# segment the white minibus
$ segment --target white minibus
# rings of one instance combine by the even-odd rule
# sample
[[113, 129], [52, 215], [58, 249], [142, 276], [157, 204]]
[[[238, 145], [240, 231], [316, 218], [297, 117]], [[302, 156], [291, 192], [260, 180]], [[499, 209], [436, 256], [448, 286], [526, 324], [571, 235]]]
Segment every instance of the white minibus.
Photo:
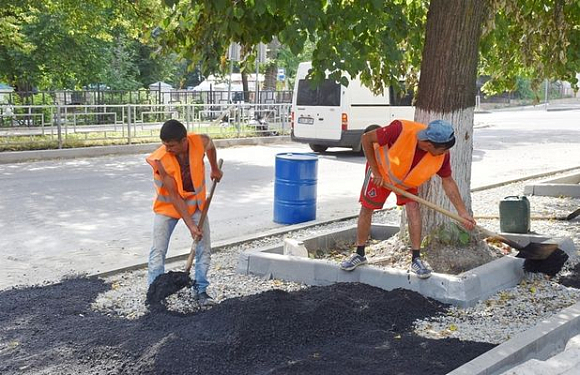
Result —
[[350, 148], [354, 151], [361, 151], [361, 135], [368, 130], [387, 125], [394, 119], [402, 119], [413, 120], [414, 114], [414, 109], [412, 105], [412, 95], [408, 94], [401, 98], [395, 94], [393, 89], [389, 88], [384, 91], [384, 95], [375, 95], [357, 79], [350, 79], [348, 87], [341, 85], [328, 78], [313, 88], [311, 81], [306, 78], [312, 66], [310, 62], [299, 63], [293, 94], [292, 111], [292, 126], [291, 137], [293, 141], [309, 144], [310, 148], [316, 152], [324, 152], [329, 147], [341, 147]]

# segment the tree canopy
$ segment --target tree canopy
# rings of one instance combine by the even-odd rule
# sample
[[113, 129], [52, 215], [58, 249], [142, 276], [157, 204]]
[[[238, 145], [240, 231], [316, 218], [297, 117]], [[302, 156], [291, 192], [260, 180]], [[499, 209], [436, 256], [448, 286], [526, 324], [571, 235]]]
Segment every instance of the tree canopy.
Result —
[[[166, 50], [176, 51], [196, 63], [200, 62], [203, 72], [208, 73], [223, 67], [229, 43], [233, 41], [249, 47], [261, 42], [267, 43], [275, 36], [295, 54], [301, 52], [307, 39], [316, 44], [312, 54], [314, 79], [320, 78], [324, 71], [331, 71], [331, 78], [346, 80], [341, 71], [353, 76], [360, 73], [362, 81], [378, 92], [386, 85], [396, 85], [402, 75], [414, 83], [420, 66], [425, 32], [425, 24], [429, 0], [401, 0], [389, 1], [375, 0], [341, 1], [319, 0], [253, 0], [241, 1], [219, 0], [164, 0], [169, 11], [161, 26], [162, 44]], [[580, 70], [580, 3], [572, 0], [549, 0], [545, 1], [523, 0], [481, 0], [486, 2], [488, 16], [484, 23], [481, 43], [480, 73], [492, 76], [487, 86], [492, 92], [515, 87], [516, 77], [525, 76], [540, 81], [545, 78], [564, 79], [576, 84], [575, 74]]]
[[80, 2], [71, 0], [16, 0], [3, 5], [0, 10], [0, 80], [5, 80], [22, 91], [28, 91], [34, 88], [48, 89], [53, 88], [64, 88], [73, 89], [92, 84], [104, 84], [114, 89], [133, 89], [158, 80], [168, 79], [180, 68], [176, 56], [151, 56], [156, 47], [155, 43], [146, 41], [145, 36], [163, 18], [163, 12], [159, 12], [161, 4], [158, 0], [147, 0], [136, 2], [105, 0], [89, 0]]

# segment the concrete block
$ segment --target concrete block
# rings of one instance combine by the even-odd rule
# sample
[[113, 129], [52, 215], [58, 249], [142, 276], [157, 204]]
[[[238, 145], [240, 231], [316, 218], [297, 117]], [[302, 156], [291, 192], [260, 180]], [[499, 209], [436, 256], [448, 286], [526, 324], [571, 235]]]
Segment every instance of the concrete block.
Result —
[[309, 253], [305, 246], [304, 247], [304, 242], [289, 238], [284, 238], [283, 253], [284, 255], [304, 257], [308, 258]]
[[450, 375], [481, 375], [510, 374], [509, 370], [515, 369], [519, 365], [532, 359], [537, 361], [536, 363], [543, 361], [560, 352], [564, 349], [569, 339], [580, 333], [580, 302], [563, 310], [558, 314], [539, 323], [534, 327], [516, 336], [447, 374]]
[[[523, 276], [523, 264], [524, 260], [509, 256], [503, 257], [459, 275], [448, 275], [435, 273], [428, 279], [423, 280], [404, 270], [389, 268], [378, 268], [370, 266], [361, 266], [349, 272], [340, 269], [339, 264], [328, 260], [308, 258], [308, 254], [313, 254], [319, 251], [326, 251], [333, 248], [341, 241], [352, 242], [356, 235], [356, 226], [337, 231], [332, 231], [300, 240], [294, 239], [286, 239], [283, 244], [243, 252], [238, 261], [238, 271], [245, 274], [253, 274], [313, 285], [327, 285], [339, 282], [361, 282], [387, 290], [402, 288], [415, 291], [427, 297], [461, 307], [469, 307], [503, 289], [515, 286]], [[540, 242], [548, 240], [547, 236], [537, 235], [504, 234], [505, 236], [523, 245], [531, 241]], [[376, 236], [385, 239], [397, 232], [397, 227], [385, 225], [373, 225], [371, 230]], [[566, 238], [551, 240], [558, 242], [563, 250], [572, 253], [576, 252], [573, 242]]]
[[554, 196], [555, 197], [561, 196], [572, 197], [580, 197], [580, 173], [574, 173], [562, 177], [541, 181], [535, 184], [527, 185], [524, 188], [524, 194], [529, 195]]
[[574, 368], [578, 369], [580, 374], [580, 349], [576, 348], [571, 348], [563, 351], [550, 358], [545, 361], [546, 368], [553, 373], [559, 374], [569, 369]]
[[566, 345], [565, 350], [571, 349], [574, 348], [580, 349], [580, 335], [577, 335], [571, 338], [570, 339]]

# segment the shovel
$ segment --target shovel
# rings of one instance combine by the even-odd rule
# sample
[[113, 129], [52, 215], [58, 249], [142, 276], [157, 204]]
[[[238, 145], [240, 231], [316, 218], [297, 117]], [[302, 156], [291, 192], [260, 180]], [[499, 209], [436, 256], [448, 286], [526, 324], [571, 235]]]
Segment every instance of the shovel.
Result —
[[[516, 257], [534, 260], [543, 260], [549, 257], [552, 253], [558, 249], [558, 244], [551, 244], [530, 242], [528, 245], [523, 246], [516, 242], [508, 239], [494, 232], [488, 230], [479, 226], [475, 228], [486, 237], [496, 239], [505, 244], [519, 251]], [[422, 204], [434, 210], [459, 222], [462, 223], [466, 220], [458, 215], [415, 195], [397, 187], [384, 182], [383, 181], [383, 186], [398, 194], [406, 197], [414, 201]]]
[[[146, 302], [149, 307], [154, 309], [158, 308], [162, 308], [161, 302], [168, 296], [177, 292], [183, 288], [195, 285], [195, 281], [191, 279], [190, 272], [193, 262], [199, 238], [195, 238], [192, 244], [191, 248], [184, 271], [171, 271], [158, 276], [148, 288]], [[202, 228], [207, 216], [207, 214], [217, 183], [214, 179], [209, 194], [207, 198], [199, 220], [198, 227]], [[224, 160], [219, 159], [218, 164], [220, 170]]]

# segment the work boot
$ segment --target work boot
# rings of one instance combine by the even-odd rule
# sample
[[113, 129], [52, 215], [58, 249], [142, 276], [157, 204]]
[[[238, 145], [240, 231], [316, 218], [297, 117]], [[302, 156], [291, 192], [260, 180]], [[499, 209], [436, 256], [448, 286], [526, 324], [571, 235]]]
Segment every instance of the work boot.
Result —
[[353, 253], [351, 256], [341, 262], [340, 267], [343, 270], [347, 271], [351, 271], [353, 270], [360, 265], [366, 264], [368, 262], [367, 261], [366, 257], [362, 256], [357, 253]]
[[210, 297], [206, 292], [202, 292], [197, 294], [196, 298], [198, 302], [201, 307], [209, 307], [214, 305], [216, 303], [215, 302], [212, 297]]

